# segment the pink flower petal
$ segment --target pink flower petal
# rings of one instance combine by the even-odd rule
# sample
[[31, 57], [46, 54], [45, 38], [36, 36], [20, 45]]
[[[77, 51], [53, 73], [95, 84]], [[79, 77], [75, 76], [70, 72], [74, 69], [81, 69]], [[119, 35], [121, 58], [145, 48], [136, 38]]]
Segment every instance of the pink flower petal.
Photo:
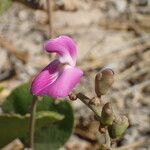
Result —
[[40, 72], [35, 78], [32, 83], [31, 90], [32, 94], [35, 95], [40, 96], [44, 95], [44, 88], [53, 83], [57, 78], [59, 74], [59, 67], [58, 67], [60, 64], [59, 60], [55, 60], [53, 61]]
[[75, 67], [72, 67], [68, 66], [68, 67], [64, 69], [64, 70], [61, 74], [57, 79], [55, 82], [54, 82], [49, 86], [45, 89], [45, 90], [47, 94], [48, 95], [55, 98], [63, 98], [67, 96], [68, 96], [68, 95], [76, 85], [78, 82], [79, 84], [80, 78], [81, 78], [83, 74], [82, 70], [79, 69]]
[[41, 71], [32, 82], [31, 91], [33, 95], [40, 96], [48, 95], [48, 96], [56, 98], [61, 98], [66, 97], [80, 80], [81, 76], [82, 78], [83, 73], [81, 70], [75, 67], [67, 66], [66, 65], [64, 66], [58, 61], [60, 60], [55, 60], [52, 62]]
[[68, 63], [72, 66], [75, 66], [76, 62], [77, 53], [76, 46], [75, 42], [69, 37], [67, 36], [60, 36], [60, 37], [53, 39], [47, 41], [44, 45], [44, 49], [48, 52], [52, 53], [53, 52], [57, 53], [60, 57], [60, 62], [63, 63]]
[[42, 96], [47, 95], [51, 97], [58, 98], [63, 98], [67, 96], [72, 90], [80, 80], [83, 74], [82, 70], [79, 69], [75, 67], [77, 54], [76, 47], [76, 46], [73, 40], [70, 38], [66, 36], [59, 36], [61, 37], [47, 41], [44, 45], [45, 50], [48, 52], [52, 53], [54, 52], [58, 54], [59, 58], [55, 60], [52, 62], [39, 73], [33, 81], [32, 83], [31, 90], [32, 94], [38, 96]]

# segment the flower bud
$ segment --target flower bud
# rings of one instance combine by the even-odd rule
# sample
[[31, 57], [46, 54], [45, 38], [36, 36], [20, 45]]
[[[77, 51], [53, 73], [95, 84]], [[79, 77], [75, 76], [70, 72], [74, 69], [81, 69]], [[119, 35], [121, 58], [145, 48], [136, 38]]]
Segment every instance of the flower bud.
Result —
[[109, 102], [105, 104], [102, 109], [101, 118], [101, 123], [106, 126], [108, 126], [112, 124], [113, 120], [113, 111], [111, 105], [111, 103]]
[[73, 93], [72, 93], [68, 95], [70, 100], [74, 101], [77, 100], [77, 96]]
[[114, 121], [112, 125], [108, 128], [109, 134], [112, 139], [120, 138], [124, 133], [128, 127], [129, 126], [129, 122], [127, 117], [125, 116], [121, 116], [123, 117], [117, 117]]
[[98, 97], [102, 96], [100, 95], [105, 95], [110, 87], [111, 87], [114, 81], [114, 73], [111, 69], [107, 68], [102, 68], [104, 69], [100, 70], [101, 71], [97, 73], [95, 79], [95, 91]]

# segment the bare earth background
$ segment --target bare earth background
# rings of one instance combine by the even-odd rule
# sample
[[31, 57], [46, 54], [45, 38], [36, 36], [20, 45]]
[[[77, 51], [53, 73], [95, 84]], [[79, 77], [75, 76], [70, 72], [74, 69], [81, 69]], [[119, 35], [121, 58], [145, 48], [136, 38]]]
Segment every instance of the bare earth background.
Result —
[[[121, 113], [127, 115], [130, 121], [130, 126], [125, 135], [118, 143], [119, 146], [143, 140], [150, 140], [150, 0], [131, 0], [130, 3], [125, 0], [58, 0], [54, 4], [53, 17], [52, 15], [54, 33], [53, 37], [63, 34], [73, 37], [77, 44], [78, 48], [78, 66], [84, 70], [84, 76], [76, 91], [83, 91], [89, 96], [93, 96], [94, 90], [94, 79], [95, 75], [102, 67], [107, 66], [112, 68], [115, 72], [115, 82], [111, 91], [105, 96], [103, 101], [111, 100], [116, 113]], [[0, 102], [2, 103], [4, 98], [8, 95], [11, 89], [31, 79], [41, 68], [49, 63], [54, 57], [43, 52], [42, 46], [43, 42], [49, 38], [48, 31], [48, 17], [46, 11], [43, 9], [35, 9], [18, 2], [14, 2], [10, 8], [0, 16], [0, 87], [4, 87], [4, 89], [0, 94]], [[98, 131], [98, 122], [94, 121], [93, 114], [84, 104], [77, 100], [78, 101], [72, 102], [75, 112], [75, 128], [74, 133], [70, 139], [62, 149], [73, 150], [95, 150], [97, 147], [99, 142], [103, 140], [103, 138]], [[150, 150], [150, 145], [144, 145], [139, 148], [135, 148], [138, 150]]]

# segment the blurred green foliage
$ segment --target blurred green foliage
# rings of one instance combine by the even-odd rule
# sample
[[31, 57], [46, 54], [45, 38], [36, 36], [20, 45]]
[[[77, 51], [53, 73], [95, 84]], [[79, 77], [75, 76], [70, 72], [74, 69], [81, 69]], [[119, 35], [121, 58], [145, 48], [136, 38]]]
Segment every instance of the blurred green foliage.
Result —
[[[38, 114], [41, 114], [41, 116], [39, 122], [41, 122], [39, 127], [39, 125], [38, 120], [36, 125], [35, 140], [35, 149], [38, 150], [42, 150], [49, 149], [56, 150], [60, 147], [63, 146], [70, 136], [72, 132], [74, 121], [74, 117], [72, 108], [70, 104], [66, 101], [60, 101], [56, 100], [56, 101], [46, 96], [42, 98], [42, 100], [38, 102], [37, 107]], [[30, 93], [30, 86], [27, 82], [27, 84], [22, 85], [13, 90], [9, 96], [6, 99], [2, 106], [3, 111], [8, 115], [4, 116], [6, 115], [0, 115], [0, 135], [4, 135], [0, 137], [0, 138], [4, 138], [6, 135], [5, 140], [0, 140], [5, 142], [0, 142], [0, 147], [1, 147], [10, 142], [10, 134], [11, 136], [11, 140], [16, 139], [14, 138], [19, 137], [25, 145], [29, 142], [27, 137], [28, 133], [28, 119], [27, 114], [29, 114], [29, 108], [32, 100], [32, 96]], [[9, 128], [9, 135], [5, 133], [4, 132], [4, 131], [8, 131]], [[45, 117], [42, 115], [45, 114]], [[37, 121], [38, 119], [38, 115], [37, 116]], [[1, 131], [4, 130], [3, 132]]]
[[[18, 137], [23, 139], [24, 138], [28, 135], [25, 134], [28, 132], [29, 128], [29, 118], [30, 118], [29, 114], [24, 116], [17, 114], [2, 114], [4, 115], [0, 115], [0, 146], [3, 146], [9, 142], [10, 142], [16, 138], [18, 138]], [[38, 112], [36, 118], [36, 128], [37, 130], [44, 126], [48, 125], [46, 124], [51, 124], [53, 122], [59, 121], [63, 119], [63, 115], [57, 114], [59, 113], [51, 112], [47, 111], [49, 112], [43, 111], [45, 112]]]
[[6, 9], [7, 11], [7, 7], [8, 8], [11, 6], [12, 2], [11, 0], [0, 0], [0, 14], [2, 14]]

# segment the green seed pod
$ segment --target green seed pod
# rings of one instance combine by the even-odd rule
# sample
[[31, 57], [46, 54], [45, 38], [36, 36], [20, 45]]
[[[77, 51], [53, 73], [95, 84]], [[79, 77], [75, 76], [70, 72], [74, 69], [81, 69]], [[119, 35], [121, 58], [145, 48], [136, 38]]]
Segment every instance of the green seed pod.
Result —
[[117, 117], [114, 121], [112, 125], [108, 127], [108, 131], [111, 138], [114, 139], [121, 138], [122, 136], [125, 132], [129, 125], [129, 122], [127, 117], [125, 116], [121, 116], [123, 117]]
[[112, 124], [113, 120], [113, 112], [112, 107], [110, 102], [109, 102], [105, 104], [102, 109], [101, 118], [101, 123], [106, 126], [108, 126]]
[[98, 97], [102, 96], [100, 95], [105, 95], [109, 89], [112, 85], [114, 81], [114, 73], [111, 69], [107, 68], [102, 68], [104, 69], [100, 70], [101, 71], [97, 73], [95, 79], [95, 91]]

